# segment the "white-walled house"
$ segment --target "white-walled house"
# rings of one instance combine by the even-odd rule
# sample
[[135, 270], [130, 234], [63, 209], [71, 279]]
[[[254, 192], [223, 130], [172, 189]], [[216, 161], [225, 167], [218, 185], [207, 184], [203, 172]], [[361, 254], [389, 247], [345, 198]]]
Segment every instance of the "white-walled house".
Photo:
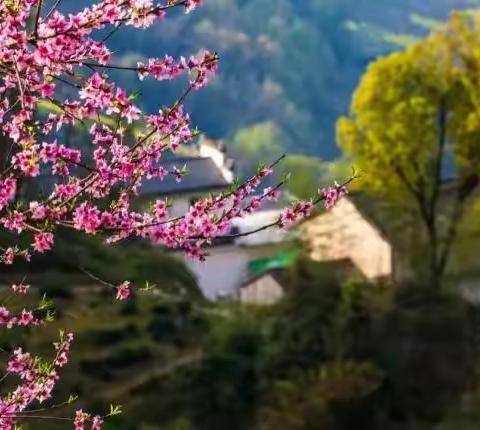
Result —
[[[242, 284], [246, 282], [250, 276], [249, 266], [254, 262], [271, 257], [287, 249], [290, 245], [290, 237], [287, 231], [282, 231], [275, 227], [272, 227], [250, 235], [242, 236], [220, 241], [209, 248], [207, 260], [203, 262], [192, 260], [182, 254], [186, 264], [195, 275], [205, 297], [213, 300], [225, 298], [238, 298]], [[281, 209], [267, 203], [266, 207], [243, 218], [232, 220], [233, 227], [231, 233], [236, 234], [241, 234], [250, 232], [276, 221], [280, 215]]]
[[220, 192], [226, 190], [233, 184], [234, 174], [231, 167], [233, 164], [232, 160], [227, 158], [223, 145], [203, 138], [189, 156], [182, 156], [162, 159], [161, 165], [169, 172], [186, 167], [188, 172], [179, 182], [173, 174], [165, 176], [162, 180], [155, 178], [143, 182], [140, 192], [142, 201], [149, 201], [159, 197], [167, 198], [170, 204], [169, 214], [173, 217], [183, 215], [196, 199], [211, 192]]
[[186, 264], [195, 275], [205, 297], [212, 300], [228, 298], [237, 299], [240, 293], [242, 285], [249, 279], [250, 275], [249, 267], [252, 262], [270, 257], [276, 253], [280, 252], [285, 248], [280, 244], [271, 244], [267, 243], [252, 247], [239, 245], [234, 242], [229, 245], [222, 245], [211, 247], [208, 251], [209, 255], [204, 263], [196, 260], [192, 260], [187, 257], [183, 256]]
[[[275, 227], [263, 230], [252, 235], [234, 236], [254, 231], [277, 220], [281, 213], [281, 205], [265, 202], [262, 209], [244, 218], [233, 220], [233, 237], [215, 242], [208, 249], [208, 258], [204, 262], [192, 260], [179, 251], [178, 255], [193, 273], [204, 296], [209, 299], [236, 298], [243, 300], [273, 301], [279, 298], [271, 278], [260, 278], [255, 284], [249, 285], [253, 273], [249, 269], [251, 263], [282, 253], [291, 246], [292, 230], [286, 232]], [[308, 248], [308, 254], [312, 260], [322, 262], [350, 261], [364, 277], [371, 280], [391, 278], [395, 271], [395, 252], [387, 234], [367, 216], [358, 203], [357, 195], [350, 195], [340, 200], [331, 210], [316, 214], [299, 225], [296, 232]], [[177, 216], [185, 213], [194, 200], [208, 193], [228, 189], [233, 181], [232, 161], [227, 158], [223, 145], [207, 140], [202, 140], [193, 156], [162, 161], [162, 165], [169, 170], [186, 166], [189, 173], [178, 183], [172, 174], [161, 180], [155, 179], [145, 182], [141, 190], [142, 198], [149, 200], [158, 197], [167, 197], [172, 205], [170, 216]]]
[[[182, 252], [176, 252], [196, 277], [199, 287], [206, 298], [213, 300], [224, 298], [237, 298], [242, 284], [249, 278], [249, 264], [253, 261], [269, 257], [285, 248], [288, 242], [286, 232], [274, 227], [255, 234], [215, 241], [208, 249], [208, 258], [203, 262], [190, 259]], [[212, 192], [220, 192], [228, 189], [234, 181], [233, 162], [226, 155], [224, 145], [203, 138], [191, 156], [162, 160], [162, 166], [171, 172], [175, 167], [181, 169], [184, 165], [189, 173], [178, 183], [173, 175], [166, 176], [163, 180], [155, 179], [144, 182], [140, 191], [142, 201], [146, 203], [156, 198], [167, 198], [171, 206], [168, 214], [172, 217], [183, 215], [197, 198]], [[265, 201], [262, 209], [244, 218], [233, 220], [231, 234], [247, 233], [277, 220], [281, 212], [280, 206]]]

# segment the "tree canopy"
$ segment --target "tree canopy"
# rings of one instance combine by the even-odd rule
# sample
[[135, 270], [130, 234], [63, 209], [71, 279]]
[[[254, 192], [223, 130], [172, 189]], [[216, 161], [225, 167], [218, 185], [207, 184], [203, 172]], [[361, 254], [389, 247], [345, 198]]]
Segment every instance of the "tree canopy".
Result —
[[[480, 168], [480, 84], [479, 80], [480, 62], [479, 36], [480, 17], [479, 13], [453, 13], [445, 26], [402, 52], [396, 53], [372, 63], [353, 96], [350, 115], [338, 121], [338, 141], [341, 147], [365, 173], [364, 185], [375, 191], [385, 192], [385, 198], [414, 202], [427, 231], [431, 254], [432, 271], [441, 273], [445, 268], [451, 244], [455, 237], [457, 225], [467, 200], [479, 184]], [[452, 209], [447, 222], [440, 220], [441, 199], [446, 196], [451, 199], [448, 206]]]

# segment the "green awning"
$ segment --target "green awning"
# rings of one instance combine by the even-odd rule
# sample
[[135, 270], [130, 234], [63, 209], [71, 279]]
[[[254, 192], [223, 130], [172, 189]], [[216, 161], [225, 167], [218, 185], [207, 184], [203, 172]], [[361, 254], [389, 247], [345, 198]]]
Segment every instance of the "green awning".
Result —
[[255, 274], [259, 274], [272, 269], [283, 268], [290, 267], [298, 255], [298, 250], [288, 251], [282, 253], [276, 254], [270, 257], [255, 260], [251, 260], [248, 264], [249, 271]]

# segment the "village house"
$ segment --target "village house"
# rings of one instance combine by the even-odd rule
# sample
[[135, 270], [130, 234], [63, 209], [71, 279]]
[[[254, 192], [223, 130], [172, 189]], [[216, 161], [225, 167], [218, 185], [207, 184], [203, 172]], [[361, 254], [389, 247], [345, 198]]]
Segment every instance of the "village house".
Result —
[[[304, 243], [310, 258], [315, 261], [328, 261], [349, 258], [367, 280], [380, 280], [392, 281], [398, 284], [418, 282], [422, 264], [425, 264], [425, 240], [424, 229], [418, 216], [404, 208], [396, 207], [380, 197], [361, 192], [353, 192], [340, 200], [337, 205], [328, 211], [321, 211], [313, 215], [299, 226], [299, 234]], [[469, 286], [475, 285], [475, 295], [480, 297], [480, 285], [476, 260], [469, 251], [463, 258], [461, 249], [470, 250], [480, 241], [479, 231], [472, 228], [464, 233], [460, 227], [451, 261], [446, 276], [449, 282], [458, 286], [468, 281]], [[443, 185], [442, 204], [449, 208], [453, 181], [447, 179]], [[473, 208], [480, 200], [472, 199], [470, 204]], [[463, 224], [467, 225], [473, 221], [465, 220]]]
[[410, 264], [409, 253], [405, 252], [418, 238], [418, 232], [405, 216], [399, 216], [398, 212], [380, 199], [368, 195], [362, 192], [353, 192], [340, 200], [334, 207], [327, 211], [322, 211], [310, 217], [299, 226], [299, 234], [305, 244], [309, 257], [315, 261], [332, 261], [348, 259], [366, 279], [373, 281], [406, 281], [414, 276], [413, 269]]
[[[218, 240], [208, 249], [208, 258], [204, 262], [193, 260], [185, 256], [183, 252], [178, 252], [178, 256], [182, 259], [195, 276], [204, 296], [211, 300], [226, 298], [237, 298], [242, 284], [248, 279], [250, 273], [249, 268], [250, 262], [269, 257], [285, 249], [288, 245], [286, 233], [275, 229], [268, 229], [252, 235], [234, 238]], [[232, 185], [234, 178], [234, 162], [227, 157], [223, 143], [202, 138], [188, 156], [176, 157], [162, 161], [162, 166], [171, 172], [174, 167], [181, 169], [184, 165], [189, 172], [178, 182], [173, 175], [169, 175], [162, 180], [154, 179], [145, 182], [140, 190], [141, 200], [146, 203], [158, 197], [167, 197], [170, 205], [170, 215], [174, 217], [184, 214], [195, 200], [209, 193], [227, 190]], [[231, 234], [249, 232], [277, 220], [281, 212], [280, 206], [266, 201], [262, 209], [244, 218], [233, 220]]]
[[[288, 269], [290, 265], [287, 261], [283, 261], [276, 267], [263, 271], [252, 277], [241, 286], [239, 297], [241, 302], [246, 305], [265, 306], [273, 305], [284, 297], [292, 287], [292, 283], [290, 278], [291, 274]], [[349, 259], [343, 259], [339, 260], [316, 262], [316, 268], [322, 275], [318, 280], [319, 284], [326, 282], [337, 282], [351, 278], [355, 278], [362, 279], [363, 277]]]
[[345, 196], [334, 207], [307, 220], [300, 226], [301, 236], [305, 240], [310, 258], [316, 261], [328, 261], [349, 259], [367, 279], [373, 280], [391, 278], [394, 272], [394, 250], [391, 242], [385, 233], [365, 215], [359, 207], [354, 197]]

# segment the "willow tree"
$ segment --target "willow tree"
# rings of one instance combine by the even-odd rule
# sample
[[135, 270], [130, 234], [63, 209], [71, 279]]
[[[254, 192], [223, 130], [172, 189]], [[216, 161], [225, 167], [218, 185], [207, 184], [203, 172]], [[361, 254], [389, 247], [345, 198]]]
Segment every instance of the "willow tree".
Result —
[[354, 95], [349, 116], [340, 119], [337, 126], [338, 142], [344, 150], [365, 173], [365, 185], [374, 191], [385, 192], [385, 196], [413, 203], [414, 210], [424, 228], [428, 253], [428, 270], [430, 285], [439, 286], [445, 273], [452, 247], [457, 235], [458, 226], [466, 209], [469, 199], [478, 187], [480, 170], [480, 13], [453, 13], [445, 26], [407, 49], [378, 60], [370, 65]]

